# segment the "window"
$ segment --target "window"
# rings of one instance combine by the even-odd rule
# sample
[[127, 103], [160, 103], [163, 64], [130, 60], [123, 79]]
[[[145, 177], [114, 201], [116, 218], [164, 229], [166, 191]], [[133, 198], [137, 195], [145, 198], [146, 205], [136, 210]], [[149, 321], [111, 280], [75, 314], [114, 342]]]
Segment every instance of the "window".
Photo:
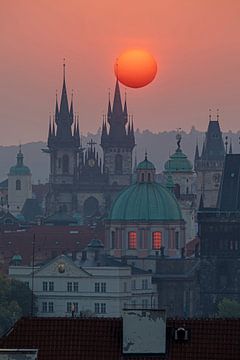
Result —
[[142, 301], [142, 305], [143, 309], [149, 308], [148, 307], [148, 299], [143, 299]]
[[21, 182], [18, 178], [16, 181], [16, 190], [21, 190]]
[[132, 280], [131, 284], [131, 288], [134, 289], [136, 289], [136, 280]]
[[141, 176], [141, 182], [144, 182], [144, 173], [142, 173]]
[[58, 167], [60, 170], [61, 166], [61, 158], [58, 158]]
[[100, 304], [99, 303], [95, 303], [94, 305], [95, 309], [95, 314], [99, 314], [100, 312]]
[[152, 233], [152, 249], [155, 250], [160, 250], [162, 245], [162, 233], [158, 231]]
[[105, 294], [106, 290], [106, 283], [104, 282], [105, 283], [101, 283], [101, 292], [104, 292]]
[[100, 283], [98, 282], [96, 283], [95, 284], [95, 292], [100, 292]]
[[63, 155], [62, 165], [63, 169], [63, 173], [69, 173], [69, 159], [68, 155], [64, 154], [66, 155]]
[[142, 282], [142, 289], [148, 289], [148, 279], [143, 279]]
[[136, 308], [136, 300], [132, 300], [131, 303], [132, 308]]
[[94, 306], [95, 310], [95, 314], [101, 314], [99, 313], [104, 314], [106, 313], [106, 303], [95, 303]]
[[51, 281], [49, 283], [49, 291], [54, 291], [54, 283], [55, 282]]
[[179, 249], [179, 232], [175, 232], [175, 248], [178, 249]]
[[48, 305], [48, 311], [49, 313], [53, 313], [54, 311], [54, 306], [53, 302], [49, 302]]
[[72, 307], [72, 311], [75, 311], [73, 312], [78, 313], [78, 303], [76, 302], [74, 302]]
[[121, 174], [123, 169], [123, 164], [122, 155], [118, 154], [115, 157], [115, 171], [117, 174]]
[[137, 245], [137, 236], [135, 231], [130, 231], [128, 234], [128, 248], [131, 249], [136, 249]]
[[72, 309], [72, 303], [71, 302], [67, 302], [67, 312], [70, 313], [71, 313]]
[[151, 175], [152, 174], [148, 173], [148, 182], [151, 182]]
[[123, 285], [123, 292], [127, 292], [127, 282], [124, 282]]
[[72, 292], [72, 282], [68, 282], [67, 285], [67, 292]]
[[170, 229], [169, 232], [169, 240], [168, 238], [169, 249], [174, 249], [174, 244], [175, 246], [174, 241], [175, 231], [174, 229]]
[[114, 249], [116, 247], [115, 240], [115, 231], [112, 231], [111, 234], [112, 245], [112, 249]]
[[42, 312], [45, 313], [47, 312], [47, 302], [42, 302]]
[[106, 311], [106, 303], [101, 303], [101, 313], [104, 313], [105, 315]]
[[73, 284], [73, 288], [74, 292], [78, 292], [78, 282], [74, 282]]
[[26, 285], [29, 289], [29, 281], [24, 281], [25, 287]]
[[42, 287], [43, 291], [48, 291], [48, 284], [45, 280], [42, 284]]

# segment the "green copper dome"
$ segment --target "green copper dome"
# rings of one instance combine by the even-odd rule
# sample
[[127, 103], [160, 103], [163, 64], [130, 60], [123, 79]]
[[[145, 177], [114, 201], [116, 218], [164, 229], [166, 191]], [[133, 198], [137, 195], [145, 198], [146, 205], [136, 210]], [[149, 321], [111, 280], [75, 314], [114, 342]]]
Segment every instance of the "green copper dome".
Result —
[[174, 196], [163, 186], [155, 182], [138, 182], [138, 183], [131, 185], [126, 189], [121, 192], [115, 201], [111, 209], [109, 217], [110, 220], [127, 221], [142, 221], [181, 220], [182, 216], [180, 208]]
[[187, 157], [188, 156], [183, 153], [180, 145], [181, 141], [181, 135], [179, 132], [176, 136], [177, 142], [177, 148], [174, 154], [171, 155], [169, 160], [166, 162], [164, 166], [165, 172], [192, 172], [193, 168], [193, 167], [190, 161], [189, 161]]
[[137, 170], [155, 170], [155, 168], [154, 164], [147, 159], [147, 157], [145, 157], [145, 158], [142, 162], [141, 161], [138, 165], [136, 169]]
[[23, 158], [24, 158], [20, 147], [19, 153], [17, 155], [17, 163], [16, 165], [11, 167], [9, 173], [9, 175], [26, 175], [30, 175], [31, 173], [29, 168], [23, 164]]

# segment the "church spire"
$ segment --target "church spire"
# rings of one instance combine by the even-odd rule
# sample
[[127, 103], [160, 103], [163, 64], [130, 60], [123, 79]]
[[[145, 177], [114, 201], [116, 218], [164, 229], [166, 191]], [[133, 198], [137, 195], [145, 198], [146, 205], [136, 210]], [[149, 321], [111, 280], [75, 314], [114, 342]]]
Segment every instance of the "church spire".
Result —
[[119, 85], [118, 78], [116, 81], [114, 97], [113, 106], [112, 114], [115, 119], [116, 120], [120, 120], [122, 116], [123, 113], [122, 104]]
[[196, 142], [195, 153], [194, 161], [200, 160], [199, 159], [199, 153], [198, 142]]

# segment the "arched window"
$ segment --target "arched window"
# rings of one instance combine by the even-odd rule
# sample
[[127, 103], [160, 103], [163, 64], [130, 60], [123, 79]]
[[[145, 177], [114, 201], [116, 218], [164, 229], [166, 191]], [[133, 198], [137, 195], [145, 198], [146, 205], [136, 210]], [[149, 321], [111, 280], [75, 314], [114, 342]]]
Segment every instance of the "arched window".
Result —
[[111, 234], [111, 248], [114, 249], [116, 245], [115, 242], [115, 231], [112, 231]]
[[152, 174], [148, 173], [148, 182], [151, 182], [151, 175]]
[[85, 200], [83, 208], [84, 214], [85, 217], [89, 217], [97, 215], [99, 212], [99, 203], [97, 199], [95, 197], [91, 196]]
[[162, 233], [158, 231], [152, 233], [152, 249], [155, 250], [160, 250], [162, 246]]
[[16, 181], [16, 190], [21, 190], [21, 182], [18, 178]]
[[177, 182], [174, 187], [174, 193], [176, 197], [176, 198], [180, 198], [180, 186]]
[[62, 167], [63, 169], [63, 173], [69, 173], [69, 156], [65, 154], [64, 156], [63, 154]]
[[132, 231], [128, 232], [128, 249], [129, 249], [133, 250], [137, 248], [137, 235], [135, 231]]
[[121, 174], [123, 170], [122, 167], [123, 169], [123, 162], [122, 155], [118, 154], [115, 157], [115, 171], [117, 174]]
[[142, 173], [141, 176], [141, 182], [144, 182], [144, 173]]

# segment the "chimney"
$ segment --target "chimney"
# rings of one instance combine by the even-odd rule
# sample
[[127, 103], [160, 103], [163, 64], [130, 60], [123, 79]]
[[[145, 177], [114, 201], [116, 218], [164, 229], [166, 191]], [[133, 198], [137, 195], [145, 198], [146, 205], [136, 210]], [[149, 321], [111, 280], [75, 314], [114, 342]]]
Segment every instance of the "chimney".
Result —
[[123, 354], [132, 355], [140, 355], [147, 354], [148, 356], [153, 355], [164, 354], [166, 351], [166, 314], [165, 310], [145, 309], [140, 310], [132, 309], [123, 310], [123, 344], [122, 350]]

